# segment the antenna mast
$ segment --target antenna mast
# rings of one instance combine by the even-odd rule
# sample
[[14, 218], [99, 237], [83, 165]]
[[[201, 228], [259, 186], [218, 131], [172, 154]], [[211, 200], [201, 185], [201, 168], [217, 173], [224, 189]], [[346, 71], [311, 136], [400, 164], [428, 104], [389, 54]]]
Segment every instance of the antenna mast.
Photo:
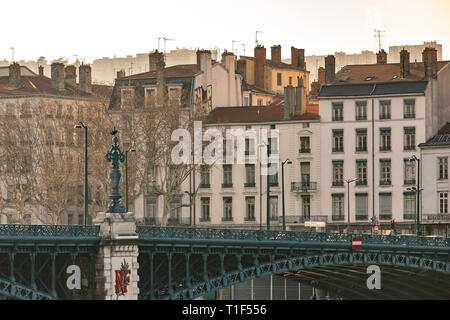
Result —
[[378, 51], [381, 51], [381, 37], [385, 36], [380, 33], [385, 32], [384, 30], [375, 30], [373, 31], [378, 34], [375, 35], [375, 38], [378, 38]]
[[12, 62], [16, 61], [14, 59], [14, 47], [10, 47], [12, 48], [8, 48], [12, 51]]
[[[234, 55], [235, 53], [234, 43], [238, 43], [241, 41], [236, 40], [232, 40], [232, 51]], [[237, 51], [236, 49], [236, 53], [237, 55]]]
[[258, 45], [258, 36], [257, 38], [258, 34], [259, 33], [263, 33], [263, 31], [256, 31], [255, 36], [255, 47], [259, 46]]

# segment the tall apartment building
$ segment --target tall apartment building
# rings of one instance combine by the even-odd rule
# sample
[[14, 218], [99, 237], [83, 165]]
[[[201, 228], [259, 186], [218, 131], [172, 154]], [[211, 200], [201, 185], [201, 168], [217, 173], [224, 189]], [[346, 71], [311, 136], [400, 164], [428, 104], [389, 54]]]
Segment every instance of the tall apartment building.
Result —
[[[423, 63], [410, 62], [409, 53], [405, 50], [400, 51], [400, 64], [388, 64], [385, 51], [378, 52], [376, 64], [346, 66], [335, 74], [335, 56], [328, 56], [325, 60], [325, 83], [322, 87], [318, 96], [321, 122], [321, 191], [322, 213], [330, 216], [335, 228], [341, 230], [346, 227], [349, 212], [351, 221], [357, 231], [370, 231], [372, 217], [376, 217], [381, 224], [388, 225], [391, 219], [395, 219], [403, 233], [413, 233], [414, 226], [416, 198], [414, 192], [410, 191], [415, 185], [417, 177], [417, 163], [408, 160], [414, 156], [419, 157], [418, 144], [426, 141], [434, 135], [450, 116], [449, 76], [450, 72], [449, 63], [437, 61], [437, 51], [433, 48], [426, 48], [423, 52]], [[346, 181], [354, 180], [349, 186]]]

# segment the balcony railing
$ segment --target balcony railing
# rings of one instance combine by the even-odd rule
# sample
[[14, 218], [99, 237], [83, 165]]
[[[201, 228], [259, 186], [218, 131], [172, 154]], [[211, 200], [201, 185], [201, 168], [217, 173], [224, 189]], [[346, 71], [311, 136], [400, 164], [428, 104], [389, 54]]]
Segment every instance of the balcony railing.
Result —
[[254, 187], [255, 187], [255, 183], [254, 182], [252, 183], [245, 183], [244, 186], [245, 188]]
[[448, 213], [446, 214], [424, 214], [423, 217], [423, 222], [450, 222], [450, 214]]
[[391, 151], [391, 146], [380, 146], [380, 149], [378, 150], [383, 151]]
[[413, 220], [417, 217], [416, 216], [415, 214], [410, 214], [404, 213], [403, 215], [403, 219], [406, 220]]
[[308, 181], [304, 182], [291, 182], [291, 192], [307, 192], [316, 191], [317, 189], [317, 183], [315, 182]]
[[222, 222], [229, 222], [233, 221], [233, 217], [222, 217]]
[[344, 148], [343, 147], [339, 147], [337, 148], [333, 147], [332, 150], [332, 152], [344, 152]]
[[201, 183], [199, 187], [202, 188], [210, 188], [210, 183]]
[[357, 215], [356, 214], [355, 219], [359, 221], [365, 220], [368, 220], [368, 215], [366, 214], [364, 215]]
[[391, 220], [392, 218], [392, 214], [380, 214], [379, 217], [380, 220]]
[[311, 153], [311, 149], [309, 148], [300, 148], [299, 151], [299, 153]]
[[210, 222], [210, 217], [209, 216], [207, 217], [200, 217], [199, 221], [202, 222]]
[[389, 180], [380, 180], [380, 185], [391, 185], [391, 181]]
[[344, 221], [344, 215], [332, 215], [332, 220], [335, 221]]
[[415, 113], [405, 113], [404, 116], [404, 118], [415, 118]]
[[344, 120], [343, 116], [333, 116], [332, 121], [343, 121]]
[[[328, 218], [328, 216], [321, 215], [319, 216], [308, 216], [310, 217], [302, 216], [292, 216], [288, 215], [290, 216], [285, 216], [285, 219], [286, 223], [290, 224], [303, 223], [307, 221], [313, 221], [318, 222], [316, 221], [323, 222], [327, 222]], [[282, 223], [282, 217], [279, 217], [279, 222]]]
[[344, 182], [342, 181], [333, 181], [332, 184], [333, 187], [340, 187], [344, 186]]
[[367, 147], [356, 147], [356, 152], [367, 152]]
[[404, 180], [404, 184], [407, 185], [414, 185], [416, 184], [416, 180], [415, 179], [413, 180]]
[[231, 183], [223, 183], [222, 186], [222, 188], [232, 188], [233, 186], [233, 184]]

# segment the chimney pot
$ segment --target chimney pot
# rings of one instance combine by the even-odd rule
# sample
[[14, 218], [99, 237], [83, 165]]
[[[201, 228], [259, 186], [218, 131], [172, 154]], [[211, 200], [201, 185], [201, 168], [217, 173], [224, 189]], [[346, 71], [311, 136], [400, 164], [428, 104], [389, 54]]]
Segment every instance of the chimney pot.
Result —
[[280, 64], [281, 62], [281, 45], [276, 45], [271, 47], [271, 57], [272, 63], [276, 64]]
[[298, 49], [292, 46], [291, 49], [291, 65], [294, 67], [300, 68], [301, 69], [306, 70], [305, 55], [305, 50], [303, 49]]
[[155, 50], [155, 51], [150, 53], [149, 56], [149, 71], [156, 71], [157, 69], [157, 63], [161, 61], [164, 61], [164, 55], [163, 53], [158, 51], [159, 50]]
[[335, 79], [335, 59], [334, 55], [327, 55], [329, 56], [325, 57], [325, 83], [327, 84], [331, 84]]
[[384, 49], [381, 49], [377, 54], [377, 64], [387, 64], [387, 54]]
[[401, 78], [405, 78], [409, 76], [410, 70], [410, 53], [406, 50], [404, 49], [400, 51], [400, 74]]
[[64, 63], [55, 62], [51, 64], [51, 87], [58, 90], [63, 90], [64, 88], [65, 80]]
[[92, 93], [91, 67], [88, 65], [82, 64], [79, 68], [79, 89], [84, 92], [88, 93]]
[[19, 87], [20, 86], [21, 78], [21, 68], [19, 64], [15, 62], [13, 62], [9, 67], [9, 88], [11, 89], [15, 89]]
[[65, 68], [65, 84], [74, 88], [76, 87], [76, 67], [72, 65], [70, 65]]
[[39, 76], [44, 76], [44, 68], [41, 64], [38, 68], [39, 72]]
[[437, 51], [435, 48], [431, 47], [426, 47], [423, 52], [422, 55], [424, 66], [424, 71], [426, 80], [432, 78], [436, 79], [437, 77]]
[[254, 78], [255, 86], [261, 89], [265, 89], [265, 82], [264, 67], [266, 60], [266, 49], [262, 46], [257, 46], [255, 47], [254, 52]]
[[121, 69], [122, 70], [117, 71], [117, 78], [121, 78], [125, 77], [125, 70]]

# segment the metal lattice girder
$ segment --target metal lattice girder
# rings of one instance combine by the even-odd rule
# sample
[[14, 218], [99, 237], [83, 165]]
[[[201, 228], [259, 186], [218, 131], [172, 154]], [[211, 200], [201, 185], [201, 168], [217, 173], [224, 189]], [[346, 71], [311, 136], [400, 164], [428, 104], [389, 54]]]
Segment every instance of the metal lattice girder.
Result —
[[27, 225], [5, 224], [0, 224], [0, 240], [6, 239], [19, 238], [23, 239], [30, 238], [50, 238], [59, 239], [63, 238], [94, 239], [99, 239], [99, 226], [85, 226], [63, 225]]
[[41, 292], [11, 281], [9, 280], [0, 278], [0, 294], [7, 296], [16, 298], [22, 300], [55, 300], [55, 297], [52, 296], [43, 292]]

